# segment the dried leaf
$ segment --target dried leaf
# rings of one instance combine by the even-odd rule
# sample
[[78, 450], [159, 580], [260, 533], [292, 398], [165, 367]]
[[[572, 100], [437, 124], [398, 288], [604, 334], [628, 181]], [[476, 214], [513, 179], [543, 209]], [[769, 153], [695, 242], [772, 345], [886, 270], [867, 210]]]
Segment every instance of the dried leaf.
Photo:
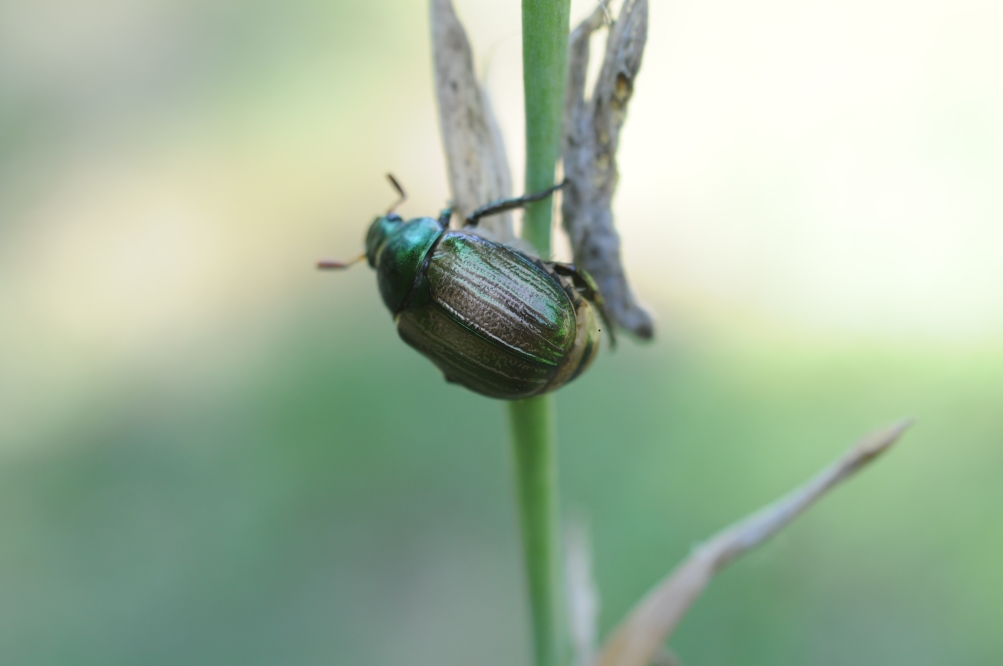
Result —
[[[440, 126], [454, 208], [461, 219], [482, 205], [511, 196], [511, 177], [503, 141], [488, 98], [475, 73], [470, 42], [450, 0], [430, 0], [430, 12], [435, 80]], [[476, 232], [509, 245], [517, 242], [510, 213], [484, 218]]]
[[565, 531], [565, 572], [568, 601], [568, 616], [573, 659], [572, 666], [591, 666], [598, 650], [598, 625], [599, 597], [592, 571], [592, 560], [588, 530], [582, 521], [571, 521]]
[[603, 25], [605, 8], [601, 6], [575, 29], [570, 37], [568, 85], [564, 116], [563, 166], [568, 183], [563, 190], [562, 218], [573, 248], [575, 263], [586, 269], [596, 280], [610, 316], [616, 324], [645, 339], [653, 337], [654, 325], [651, 315], [638, 304], [629, 286], [622, 263], [619, 236], [614, 226], [612, 202], [618, 179], [616, 156], [620, 132], [641, 62], [647, 34], [648, 0], [625, 0], [619, 18], [611, 28], [603, 64], [592, 97], [584, 98], [590, 35]]
[[864, 437], [840, 459], [819, 473], [805, 484], [764, 508], [722, 531], [700, 546], [668, 576], [646, 595], [604, 644], [596, 666], [646, 666], [652, 661], [687, 611], [716, 573], [740, 556], [761, 544], [779, 532], [816, 501], [841, 482], [854, 474], [890, 447], [913, 422], [908, 420]]

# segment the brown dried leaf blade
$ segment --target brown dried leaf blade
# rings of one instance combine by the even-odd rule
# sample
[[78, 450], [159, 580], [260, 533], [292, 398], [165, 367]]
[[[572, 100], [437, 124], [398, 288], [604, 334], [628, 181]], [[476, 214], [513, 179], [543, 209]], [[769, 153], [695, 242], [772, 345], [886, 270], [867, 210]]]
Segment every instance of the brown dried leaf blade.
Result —
[[[430, 13], [435, 81], [440, 127], [454, 207], [461, 218], [484, 204], [511, 196], [511, 177], [503, 141], [487, 96], [475, 73], [470, 42], [450, 0], [430, 0]], [[500, 242], [511, 243], [516, 241], [511, 215], [506, 213], [484, 219], [478, 226], [478, 232]]]
[[620, 238], [614, 226], [612, 202], [618, 179], [616, 156], [620, 133], [641, 62], [647, 35], [648, 0], [625, 0], [618, 19], [611, 29], [602, 67], [592, 95], [588, 100], [584, 95], [589, 53], [589, 37], [604, 24], [604, 10], [601, 6], [575, 29], [570, 37], [568, 85], [564, 116], [563, 166], [567, 182], [563, 192], [562, 216], [564, 226], [570, 238], [576, 264], [586, 269], [596, 280], [610, 316], [616, 324], [645, 339], [653, 337], [654, 324], [651, 316], [636, 300], [628, 283], [621, 259]]

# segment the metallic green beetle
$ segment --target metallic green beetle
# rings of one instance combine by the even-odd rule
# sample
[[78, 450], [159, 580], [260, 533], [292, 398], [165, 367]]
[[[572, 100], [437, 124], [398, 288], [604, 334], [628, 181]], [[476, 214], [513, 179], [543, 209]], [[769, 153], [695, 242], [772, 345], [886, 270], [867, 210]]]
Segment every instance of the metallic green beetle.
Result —
[[[406, 196], [392, 175], [389, 179], [402, 197], [385, 215], [375, 218], [368, 230], [364, 257], [375, 270], [382, 299], [393, 315], [401, 338], [436, 364], [448, 380], [490, 397], [513, 400], [542, 394], [566, 384], [587, 369], [599, 351], [599, 332], [596, 311], [605, 322], [606, 318], [595, 283], [588, 274], [568, 264], [541, 261], [508, 246], [484, 238], [464, 229], [477, 226], [479, 219], [545, 198], [560, 186], [536, 194], [492, 203], [471, 213], [463, 230], [448, 229], [452, 209], [445, 209], [439, 218], [421, 217], [406, 221], [392, 211]], [[343, 268], [351, 264], [322, 260], [320, 268]]]

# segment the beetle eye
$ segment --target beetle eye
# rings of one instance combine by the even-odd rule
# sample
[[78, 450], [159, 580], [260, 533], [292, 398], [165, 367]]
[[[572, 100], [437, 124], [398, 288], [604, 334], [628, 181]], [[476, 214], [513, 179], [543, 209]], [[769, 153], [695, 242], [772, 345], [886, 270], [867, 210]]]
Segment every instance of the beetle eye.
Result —
[[392, 212], [386, 215], [385, 218], [389, 221], [399, 222], [403, 222], [403, 218], [396, 213]]

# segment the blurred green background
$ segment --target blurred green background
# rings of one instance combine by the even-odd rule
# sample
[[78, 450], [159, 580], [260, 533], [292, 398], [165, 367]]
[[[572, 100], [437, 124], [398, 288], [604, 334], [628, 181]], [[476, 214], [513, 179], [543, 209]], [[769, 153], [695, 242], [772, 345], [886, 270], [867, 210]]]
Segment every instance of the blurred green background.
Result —
[[[527, 664], [528, 637], [502, 405], [445, 384], [431, 365], [398, 340], [366, 267], [334, 276], [313, 271], [316, 257], [354, 255], [367, 222], [393, 199], [382, 174], [392, 170], [412, 193], [403, 214], [435, 212], [448, 196], [434, 108], [425, 2], [17, 0], [0, 4], [0, 664]], [[798, 484], [865, 432], [911, 414], [920, 420], [899, 447], [772, 542], [722, 575], [684, 621], [672, 644], [688, 666], [1003, 664], [1003, 342], [1003, 127], [1002, 10], [996, 2], [652, 1], [649, 45], [624, 137], [617, 211], [629, 271], [661, 323], [653, 345], [624, 344], [558, 395], [564, 509], [591, 524], [605, 631], [697, 541]], [[508, 140], [517, 183], [522, 179], [519, 4], [459, 2]], [[573, 21], [592, 8], [575, 0]]]

